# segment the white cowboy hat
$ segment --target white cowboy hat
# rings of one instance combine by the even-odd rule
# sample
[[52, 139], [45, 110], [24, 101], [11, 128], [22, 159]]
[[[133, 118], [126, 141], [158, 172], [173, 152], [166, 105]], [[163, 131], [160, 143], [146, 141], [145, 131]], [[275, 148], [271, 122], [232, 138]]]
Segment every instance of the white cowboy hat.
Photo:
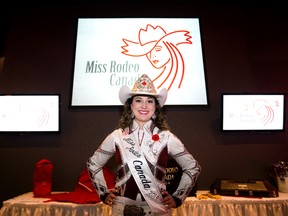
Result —
[[147, 95], [154, 96], [158, 101], [161, 107], [163, 107], [166, 101], [167, 97], [167, 91], [165, 88], [161, 89], [159, 93], [157, 94], [153, 83], [149, 77], [145, 74], [143, 74], [135, 83], [133, 88], [131, 91], [129, 87], [125, 85], [120, 88], [119, 94], [119, 98], [122, 104], [124, 105], [128, 98], [129, 98], [135, 95]]

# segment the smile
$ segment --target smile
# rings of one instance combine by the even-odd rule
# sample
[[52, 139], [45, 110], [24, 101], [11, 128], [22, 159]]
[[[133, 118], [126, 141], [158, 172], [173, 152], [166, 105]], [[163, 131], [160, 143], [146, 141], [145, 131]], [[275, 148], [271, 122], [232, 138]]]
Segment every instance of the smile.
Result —
[[148, 114], [150, 112], [148, 111], [139, 111], [138, 110], [139, 114], [144, 115]]

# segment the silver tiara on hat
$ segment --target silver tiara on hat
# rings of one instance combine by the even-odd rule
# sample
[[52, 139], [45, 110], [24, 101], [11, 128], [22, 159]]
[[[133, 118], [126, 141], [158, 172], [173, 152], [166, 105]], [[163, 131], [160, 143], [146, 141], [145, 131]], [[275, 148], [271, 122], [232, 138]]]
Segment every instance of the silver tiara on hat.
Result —
[[164, 88], [157, 94], [153, 83], [151, 79], [145, 74], [143, 74], [135, 83], [131, 91], [127, 85], [121, 87], [119, 93], [119, 98], [122, 104], [126, 104], [124, 103], [128, 100], [127, 99], [135, 95], [150, 95], [156, 97], [157, 101], [158, 100], [161, 107], [165, 104], [167, 97], [167, 90]]
[[143, 74], [135, 83], [133, 88], [131, 92], [132, 93], [137, 93], [153, 95], [157, 95], [157, 93], [155, 89], [154, 85], [150, 78], [145, 74]]

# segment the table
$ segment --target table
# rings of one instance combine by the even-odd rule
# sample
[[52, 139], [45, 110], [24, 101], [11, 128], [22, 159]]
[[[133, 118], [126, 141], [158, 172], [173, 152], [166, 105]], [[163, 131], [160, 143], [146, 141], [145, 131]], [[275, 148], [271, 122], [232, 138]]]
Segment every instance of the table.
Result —
[[50, 200], [47, 198], [34, 198], [33, 192], [30, 192], [23, 194], [14, 198], [4, 201], [2, 207], [0, 211], [0, 216], [86, 216], [97, 215], [101, 216], [110, 215], [111, 207], [106, 205], [102, 203], [92, 204], [80, 204], [68, 202], [60, 202], [54, 201], [44, 202]]
[[[271, 198], [250, 198], [226, 196], [221, 196], [221, 199], [202, 199], [200, 200], [195, 197], [188, 197], [180, 207], [172, 210], [171, 215], [174, 216], [247, 216], [288, 216], [288, 193], [279, 193], [279, 197]], [[66, 202], [44, 202], [49, 199], [41, 198], [34, 198], [32, 192], [28, 192], [14, 198], [4, 201], [3, 206], [0, 211], [0, 216], [77, 216], [107, 216], [111, 215], [111, 208], [101, 202], [96, 204], [78, 204]], [[197, 195], [205, 194], [209, 191], [197, 191]]]

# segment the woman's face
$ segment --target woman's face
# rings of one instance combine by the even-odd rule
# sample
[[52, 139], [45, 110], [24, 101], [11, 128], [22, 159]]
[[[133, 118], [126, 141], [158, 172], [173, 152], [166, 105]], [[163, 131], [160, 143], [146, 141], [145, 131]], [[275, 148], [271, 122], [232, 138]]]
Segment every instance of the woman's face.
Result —
[[164, 43], [158, 43], [150, 52], [146, 54], [147, 57], [150, 62], [154, 67], [158, 69], [163, 67], [169, 62], [171, 57], [169, 52]]
[[156, 107], [156, 105], [155, 98], [151, 96], [134, 96], [133, 101], [132, 99], [131, 109], [135, 116], [135, 119], [140, 126], [142, 127], [146, 122], [150, 120], [155, 111]]

